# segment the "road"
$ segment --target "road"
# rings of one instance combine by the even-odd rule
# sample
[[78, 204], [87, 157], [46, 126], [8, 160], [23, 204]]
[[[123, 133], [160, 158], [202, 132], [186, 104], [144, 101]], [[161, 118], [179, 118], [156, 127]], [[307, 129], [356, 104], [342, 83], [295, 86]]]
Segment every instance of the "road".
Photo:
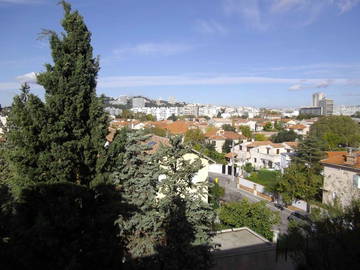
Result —
[[257, 202], [262, 200], [266, 201], [266, 206], [271, 210], [275, 212], [279, 212], [281, 219], [281, 223], [272, 228], [278, 230], [282, 234], [287, 232], [288, 226], [288, 222], [287, 217], [293, 212], [287, 209], [281, 210], [275, 207], [273, 203], [266, 200], [251, 193], [237, 188], [235, 183], [233, 181], [231, 176], [224, 175], [215, 173], [209, 173], [210, 182], [211, 181], [216, 178], [220, 179], [219, 180], [218, 184], [225, 189], [225, 194], [222, 199], [225, 201], [238, 201], [246, 197], [250, 202]]

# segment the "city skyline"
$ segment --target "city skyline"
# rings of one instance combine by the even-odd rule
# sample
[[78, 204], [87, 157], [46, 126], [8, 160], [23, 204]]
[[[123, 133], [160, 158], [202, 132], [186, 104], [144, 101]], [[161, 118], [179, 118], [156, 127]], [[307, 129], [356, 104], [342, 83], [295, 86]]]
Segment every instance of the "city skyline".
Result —
[[[360, 59], [358, 51], [360, 31], [356, 26], [359, 22], [360, 6], [358, 0], [337, 1], [333, 0], [309, 1], [280, 0], [266, 1], [261, 0], [243, 1], [228, 0], [204, 1], [149, 1], [137, 2], [126, 0], [120, 2], [112, 0], [95, 1], [73, 0], [73, 7], [82, 13], [93, 35], [92, 40], [95, 55], [100, 55], [100, 70], [98, 84], [98, 93], [116, 97], [120, 95], [144, 95], [152, 98], [173, 96], [178, 100], [206, 104], [232, 105], [281, 108], [311, 105], [311, 95], [319, 91], [335, 101], [336, 105], [360, 105]], [[52, 1], [42, 0], [0, 0], [1, 30], [5, 38], [0, 44], [1, 53], [0, 104], [8, 106], [22, 81], [34, 81], [34, 72], [44, 71], [43, 65], [50, 60], [47, 39], [36, 39], [43, 28], [63, 31], [57, 25], [63, 14], [61, 8]], [[42, 89], [32, 83], [32, 91], [42, 97]]]

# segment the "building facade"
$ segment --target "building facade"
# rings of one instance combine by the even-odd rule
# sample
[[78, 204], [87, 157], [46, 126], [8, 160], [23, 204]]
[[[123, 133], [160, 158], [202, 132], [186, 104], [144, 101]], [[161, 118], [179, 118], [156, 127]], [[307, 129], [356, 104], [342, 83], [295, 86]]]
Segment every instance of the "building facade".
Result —
[[327, 152], [328, 157], [320, 162], [324, 165], [324, 173], [323, 196], [322, 201], [326, 204], [332, 204], [337, 201], [344, 207], [349, 206], [354, 199], [360, 199], [360, 152], [352, 152], [338, 151], [336, 152]]

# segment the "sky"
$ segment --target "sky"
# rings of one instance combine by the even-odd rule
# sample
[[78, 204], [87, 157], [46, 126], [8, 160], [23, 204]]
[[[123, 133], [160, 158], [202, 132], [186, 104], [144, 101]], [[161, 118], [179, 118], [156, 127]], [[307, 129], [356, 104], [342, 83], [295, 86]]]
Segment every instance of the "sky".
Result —
[[[95, 55], [99, 55], [101, 69], [99, 73], [97, 93], [115, 97], [122, 95], [143, 95], [148, 97], [167, 99], [174, 96], [179, 101], [208, 104], [281, 108], [293, 108], [311, 105], [312, 94], [321, 91], [337, 105], [360, 105], [360, 0], [128, 0], [71, 0], [72, 7], [82, 14], [89, 29], [92, 33], [92, 43]], [[32, 92], [42, 97], [44, 90], [34, 82], [34, 73], [44, 71], [44, 63], [53, 63], [47, 40], [38, 38], [43, 28], [63, 32], [60, 24], [63, 14], [61, 6], [57, 5], [58, 0], [0, 0], [0, 104], [9, 106], [23, 81], [31, 82]]]

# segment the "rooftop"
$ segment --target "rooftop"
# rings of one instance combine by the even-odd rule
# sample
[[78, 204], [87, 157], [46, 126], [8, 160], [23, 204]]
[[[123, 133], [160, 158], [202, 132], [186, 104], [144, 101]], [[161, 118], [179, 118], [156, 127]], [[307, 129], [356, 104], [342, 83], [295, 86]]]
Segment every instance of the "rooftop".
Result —
[[354, 169], [360, 169], [360, 151], [349, 153], [346, 151], [334, 151], [332, 152], [327, 152], [328, 157], [325, 159], [321, 160], [322, 165], [323, 164], [334, 165], [351, 168]]
[[245, 248], [250, 249], [261, 249], [269, 247], [272, 248], [273, 244], [269, 241], [263, 237], [246, 227], [231, 229], [218, 232], [213, 238], [213, 242], [219, 245], [217, 251], [221, 253], [226, 251], [239, 249], [243, 250]]

